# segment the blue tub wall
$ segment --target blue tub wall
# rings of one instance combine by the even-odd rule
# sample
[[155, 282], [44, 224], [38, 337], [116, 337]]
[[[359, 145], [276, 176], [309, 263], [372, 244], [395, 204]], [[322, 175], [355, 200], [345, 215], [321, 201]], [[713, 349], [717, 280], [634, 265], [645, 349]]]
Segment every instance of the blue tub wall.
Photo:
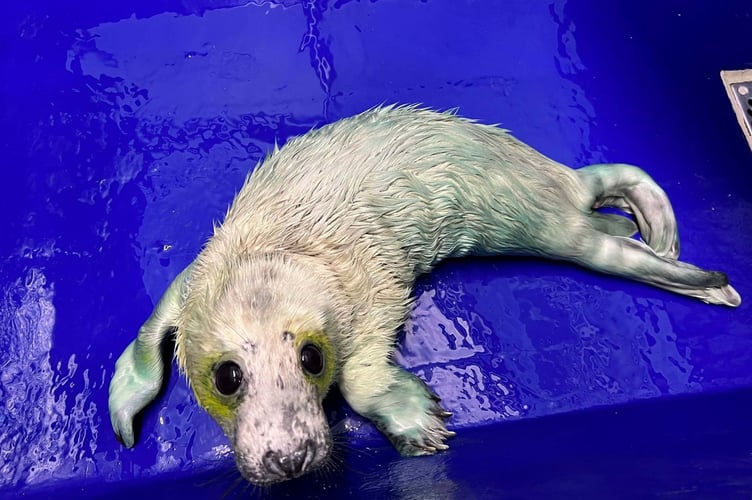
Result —
[[[500, 125], [549, 156], [573, 167], [608, 161], [638, 164], [650, 172], [669, 194], [679, 221], [683, 260], [727, 272], [745, 301], [737, 310], [713, 306], [636, 283], [590, 273], [570, 265], [527, 259], [488, 258], [448, 262], [417, 284], [415, 311], [402, 334], [396, 360], [425, 378], [454, 414], [449, 424], [460, 431], [450, 452], [426, 459], [403, 460], [334, 394], [327, 404], [334, 425], [351, 444], [340, 452], [351, 465], [324, 477], [307, 478], [272, 491], [282, 496], [363, 493], [411, 497], [415, 489], [440, 496], [483, 494], [553, 492], [576, 479], [583, 494], [605, 492], [619, 480], [604, 481], [599, 468], [556, 453], [554, 446], [593, 447], [606, 454], [609, 440], [620, 454], [608, 464], [630, 470], [628, 449], [652, 463], [670, 464], [671, 458], [634, 452], [678, 426], [677, 441], [718, 427], [710, 457], [723, 463], [723, 443], [734, 443], [734, 457], [743, 456], [749, 440], [740, 435], [752, 383], [752, 258], [749, 251], [752, 241], [752, 158], [721, 85], [719, 70], [752, 67], [752, 7], [740, 0], [709, 4], [672, 1], [597, 2], [593, 0], [479, 2], [470, 0], [185, 2], [39, 3], [9, 5], [0, 23], [0, 147], [3, 161], [0, 200], [4, 221], [0, 247], [0, 497], [66, 491], [82, 496], [132, 496], [148, 485], [152, 494], [183, 488], [221, 494], [236, 480], [228, 440], [197, 403], [175, 367], [161, 397], [143, 414], [136, 448], [127, 451], [114, 440], [107, 411], [107, 389], [116, 361], [171, 280], [199, 251], [249, 171], [276, 142], [382, 103], [420, 103]], [[749, 464], [736, 462], [728, 477], [749, 476]], [[613, 417], [641, 401], [652, 401], [628, 418]], [[523, 482], [537, 470], [547, 470], [555, 479]], [[467, 457], [485, 457], [486, 468], [469, 469]], [[672, 489], [674, 484], [644, 481], [644, 488]], [[493, 477], [493, 463], [503, 464], [510, 475]], [[684, 481], [700, 480], [691, 469], [676, 474]], [[606, 439], [587, 431], [602, 425]]]

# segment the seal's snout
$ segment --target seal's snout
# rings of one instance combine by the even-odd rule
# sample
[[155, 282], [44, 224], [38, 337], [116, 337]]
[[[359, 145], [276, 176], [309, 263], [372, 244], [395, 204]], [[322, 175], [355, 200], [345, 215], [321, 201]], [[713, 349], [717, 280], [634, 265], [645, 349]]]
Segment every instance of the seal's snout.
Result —
[[279, 476], [283, 478], [290, 478], [297, 477], [304, 473], [312, 461], [316, 451], [314, 442], [310, 439], [305, 441], [302, 447], [290, 453], [285, 453], [278, 450], [271, 450], [266, 453], [263, 458], [263, 463], [268, 472]]

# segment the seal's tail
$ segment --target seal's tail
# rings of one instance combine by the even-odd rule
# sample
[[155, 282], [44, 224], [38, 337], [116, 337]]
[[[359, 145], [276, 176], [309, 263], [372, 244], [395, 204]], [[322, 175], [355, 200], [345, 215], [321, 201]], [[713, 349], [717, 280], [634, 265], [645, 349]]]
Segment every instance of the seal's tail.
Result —
[[595, 165], [577, 170], [578, 174], [591, 195], [591, 208], [611, 206], [620, 208], [634, 215], [645, 243], [631, 239], [626, 226], [619, 227], [612, 219], [605, 219], [599, 215], [591, 216], [591, 226], [578, 241], [578, 249], [574, 249], [570, 259], [591, 269], [640, 281], [685, 295], [696, 297], [709, 303], [737, 306], [742, 302], [740, 296], [729, 283], [727, 275], [720, 272], [710, 271], [676, 260], [679, 254], [679, 243], [676, 221], [669, 201], [664, 191], [641, 169], [627, 165]]

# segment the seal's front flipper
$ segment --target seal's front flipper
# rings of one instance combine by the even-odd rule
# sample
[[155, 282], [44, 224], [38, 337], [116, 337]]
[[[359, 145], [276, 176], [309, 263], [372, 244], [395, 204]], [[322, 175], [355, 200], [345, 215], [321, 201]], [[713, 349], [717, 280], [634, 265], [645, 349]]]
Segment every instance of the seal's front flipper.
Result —
[[[637, 167], [623, 164], [603, 164], [590, 166], [578, 169], [577, 174], [591, 193], [590, 206], [579, 208], [586, 210], [609, 206], [619, 208], [633, 214], [637, 221], [642, 238], [659, 256], [677, 260], [680, 251], [677, 225], [672, 207], [666, 194], [647, 173]], [[607, 233], [616, 236], [622, 236], [608, 231]]]
[[448, 438], [454, 436], [455, 432], [447, 430], [445, 420], [452, 416], [439, 405], [440, 400], [420, 378], [394, 365], [388, 364], [381, 369], [390, 372], [386, 377], [378, 377], [382, 380], [391, 378], [391, 382], [385, 391], [379, 391], [373, 383], [372, 388], [378, 390], [364, 398], [344, 390], [343, 394], [353, 408], [374, 423], [379, 430], [385, 435], [402, 455], [407, 456], [429, 455], [449, 448], [444, 442]]
[[429, 455], [449, 448], [443, 441], [456, 434], [446, 429], [445, 420], [452, 415], [445, 411], [439, 404], [440, 400], [426, 384], [416, 376], [400, 368], [395, 381], [387, 392], [374, 399], [375, 406], [370, 417], [379, 430], [383, 432], [401, 454], [406, 456]]
[[[136, 339], [126, 348], [117, 361], [115, 374], [110, 384], [109, 395], [109, 408], [112, 426], [118, 439], [127, 447], [133, 447], [135, 440], [133, 425], [133, 418], [155, 398], [161, 387], [163, 379], [164, 368], [162, 362], [159, 358], [159, 349], [154, 350], [149, 346], [145, 346]], [[156, 359], [151, 358], [156, 355]]]
[[163, 341], [173, 332], [182, 303], [187, 280], [190, 272], [190, 265], [176, 277], [162, 297], [151, 315], [139, 330], [137, 338], [126, 348], [117, 361], [115, 372], [109, 388], [109, 409], [112, 425], [116, 435], [126, 447], [133, 447], [135, 440], [133, 425], [133, 418], [155, 398], [161, 387], [165, 369], [161, 350]]

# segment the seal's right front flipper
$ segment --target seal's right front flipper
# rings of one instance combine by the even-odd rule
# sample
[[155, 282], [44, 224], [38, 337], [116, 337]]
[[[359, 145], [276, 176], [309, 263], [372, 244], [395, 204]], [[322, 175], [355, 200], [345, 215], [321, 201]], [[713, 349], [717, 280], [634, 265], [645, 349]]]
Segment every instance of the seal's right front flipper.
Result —
[[174, 331], [185, 293], [186, 283], [189, 278], [191, 266], [187, 266], [172, 282], [162, 297], [151, 315], [139, 330], [137, 338], [126, 348], [117, 361], [114, 375], [109, 388], [109, 411], [113, 428], [117, 436], [126, 447], [133, 447], [135, 440], [133, 425], [133, 418], [150, 403], [154, 400], [160, 389], [163, 381], [165, 368], [161, 353], [162, 343]]

